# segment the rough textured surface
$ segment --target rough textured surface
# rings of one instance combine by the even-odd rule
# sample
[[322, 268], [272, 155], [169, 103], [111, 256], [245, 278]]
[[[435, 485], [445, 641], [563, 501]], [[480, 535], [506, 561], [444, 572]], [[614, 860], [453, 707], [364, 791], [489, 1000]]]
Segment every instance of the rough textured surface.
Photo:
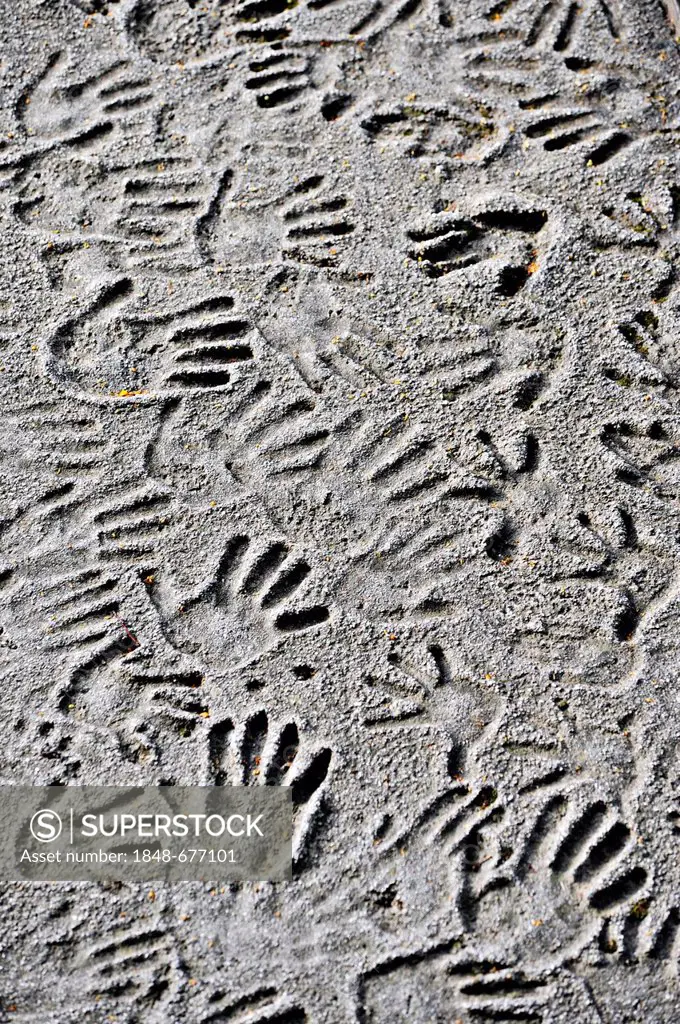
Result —
[[400, 1024], [549, 1022], [670, 1024], [678, 1019], [680, 766], [676, 656], [680, 638], [680, 221], [678, 4], [638, 0], [156, 0], [7, 0], [2, 6], [0, 384], [3, 413], [0, 599], [5, 783], [260, 783], [285, 748], [286, 764], [269, 781], [295, 786], [295, 881], [288, 885], [199, 886], [6, 886], [3, 901], [0, 1019], [30, 1022]]

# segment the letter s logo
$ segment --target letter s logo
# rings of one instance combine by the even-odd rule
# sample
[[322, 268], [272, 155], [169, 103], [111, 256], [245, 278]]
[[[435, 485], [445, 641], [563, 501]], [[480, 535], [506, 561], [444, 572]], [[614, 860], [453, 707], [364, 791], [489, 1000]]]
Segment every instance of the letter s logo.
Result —
[[47, 809], [41, 809], [32, 816], [30, 823], [30, 830], [35, 839], [40, 842], [52, 842], [61, 834], [62, 828], [62, 822], [59, 814], [55, 811]]

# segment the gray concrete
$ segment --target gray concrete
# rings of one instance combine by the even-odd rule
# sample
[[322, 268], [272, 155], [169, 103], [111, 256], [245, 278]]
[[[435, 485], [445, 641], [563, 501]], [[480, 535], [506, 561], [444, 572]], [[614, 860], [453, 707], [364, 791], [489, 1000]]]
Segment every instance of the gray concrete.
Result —
[[0, 1021], [279, 1024], [671, 1023], [678, 1019], [680, 769], [676, 670], [680, 617], [680, 289], [677, 5], [641, 0], [502, 0], [494, 7], [466, 0], [4, 0], [0, 25], [2, 73], [0, 354], [3, 430], [0, 622], [4, 783], [260, 784], [284, 736], [291, 765], [277, 781], [296, 786], [295, 881], [283, 885], [7, 885], [3, 900]]

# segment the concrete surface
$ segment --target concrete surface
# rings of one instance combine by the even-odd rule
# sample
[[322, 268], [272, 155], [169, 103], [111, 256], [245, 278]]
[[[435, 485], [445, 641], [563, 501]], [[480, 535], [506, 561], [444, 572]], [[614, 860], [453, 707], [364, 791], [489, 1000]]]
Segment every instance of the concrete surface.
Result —
[[435, 1024], [510, 1022], [671, 1024], [678, 1019], [680, 767], [677, 652], [680, 641], [680, 203], [678, 6], [650, 0], [298, 0], [4, 0], [0, 20], [2, 73], [0, 351], [2, 426], [0, 598], [4, 783], [259, 784], [284, 744], [289, 766], [275, 781], [296, 787], [294, 882], [256, 885], [5, 885], [3, 899], [0, 1020], [44, 1023]]

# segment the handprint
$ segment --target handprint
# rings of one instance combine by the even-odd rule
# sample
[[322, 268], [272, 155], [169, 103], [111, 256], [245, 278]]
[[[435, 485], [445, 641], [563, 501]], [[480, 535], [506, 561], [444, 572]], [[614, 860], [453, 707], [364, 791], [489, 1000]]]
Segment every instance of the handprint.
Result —
[[109, 132], [116, 121], [128, 117], [130, 113], [147, 107], [154, 99], [150, 81], [147, 77], [137, 75], [126, 60], [115, 60], [98, 72], [77, 81], [70, 81], [65, 74], [67, 61], [61, 52], [52, 56], [43, 75], [24, 98], [22, 119], [29, 133], [39, 140], [58, 140], [63, 143], [74, 144], [96, 134], [100, 136]]
[[323, 748], [312, 753], [301, 742], [297, 726], [293, 721], [281, 727], [273, 727], [265, 711], [259, 711], [237, 728], [228, 719], [212, 727], [209, 739], [209, 768], [214, 785], [286, 786], [291, 788], [293, 807], [293, 865], [299, 868], [313, 829], [318, 821], [326, 782], [332, 759], [331, 748]]
[[242, 532], [230, 538], [212, 575], [194, 594], [180, 604], [161, 572], [154, 575], [150, 587], [152, 599], [160, 611], [168, 632], [179, 646], [192, 650], [198, 637], [209, 631], [213, 639], [216, 658], [221, 667], [242, 665], [290, 635], [327, 625], [330, 619], [330, 608], [323, 603], [313, 601], [311, 586], [314, 572], [305, 557], [281, 539], [255, 539]]

